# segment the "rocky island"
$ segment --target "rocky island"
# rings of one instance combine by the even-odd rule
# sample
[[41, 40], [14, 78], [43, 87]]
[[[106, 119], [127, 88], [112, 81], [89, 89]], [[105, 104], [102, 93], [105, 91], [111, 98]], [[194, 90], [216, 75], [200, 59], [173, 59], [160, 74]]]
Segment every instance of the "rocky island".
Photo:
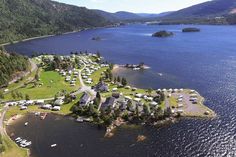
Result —
[[200, 32], [200, 29], [198, 28], [186, 28], [182, 29], [182, 32]]
[[152, 37], [159, 37], [160, 38], [173, 36], [175, 34], [173, 32], [163, 31], [158, 31], [160, 32], [155, 32], [157, 33], [152, 34]]

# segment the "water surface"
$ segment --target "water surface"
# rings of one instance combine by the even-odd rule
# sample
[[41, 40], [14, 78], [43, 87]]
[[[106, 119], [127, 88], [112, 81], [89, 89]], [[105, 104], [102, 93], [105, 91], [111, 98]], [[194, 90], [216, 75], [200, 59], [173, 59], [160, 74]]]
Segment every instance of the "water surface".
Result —
[[[87, 140], [90, 146], [87, 150], [89, 156], [93, 156], [90, 151], [94, 151], [95, 144], [99, 145], [95, 152], [99, 155], [108, 156], [168, 156], [236, 156], [236, 125], [236, 57], [236, 26], [194, 26], [200, 28], [202, 32], [196, 33], [182, 33], [181, 29], [188, 26], [179, 25], [161, 26], [129, 25], [124, 27], [92, 30], [71, 34], [29, 41], [9, 46], [6, 49], [29, 55], [33, 52], [49, 52], [61, 54], [68, 54], [72, 51], [76, 51], [87, 50], [93, 52], [99, 51], [108, 60], [119, 64], [144, 62], [152, 68], [146, 71], [130, 71], [124, 70], [120, 71], [119, 75], [126, 76], [131, 84], [139, 87], [152, 88], [190, 88], [198, 90], [206, 99], [206, 105], [216, 111], [218, 118], [214, 120], [198, 120], [194, 119], [182, 120], [178, 123], [164, 128], [158, 129], [149, 127], [145, 127], [138, 131], [145, 133], [149, 137], [147, 142], [134, 147], [127, 146], [135, 139], [136, 133], [122, 129], [118, 131], [118, 135], [111, 140], [97, 144], [95, 140], [102, 136], [102, 133], [97, 132], [94, 139], [91, 138]], [[175, 35], [169, 38], [152, 38], [151, 34], [160, 30], [174, 31]], [[81, 153], [80, 149], [73, 145], [70, 149], [64, 151], [66, 152]], [[99, 36], [103, 39], [97, 42], [90, 39], [95, 36]], [[39, 148], [37, 154], [41, 156], [45, 156]], [[63, 134], [64, 137], [73, 138], [68, 134]], [[79, 138], [81, 135], [73, 136]], [[85, 138], [89, 134], [84, 134]], [[103, 144], [106, 149], [102, 149]], [[163, 74], [161, 77], [159, 73]]]

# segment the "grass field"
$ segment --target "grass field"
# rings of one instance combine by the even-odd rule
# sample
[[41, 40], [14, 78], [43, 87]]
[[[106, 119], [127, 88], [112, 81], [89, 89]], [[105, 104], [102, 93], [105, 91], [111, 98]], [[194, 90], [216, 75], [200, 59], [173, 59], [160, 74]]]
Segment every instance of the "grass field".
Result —
[[173, 107], [177, 107], [178, 104], [176, 98], [172, 96], [169, 98], [170, 105]]
[[[96, 85], [98, 83], [101, 76], [102, 72], [106, 71], [108, 68], [109, 67], [104, 67], [94, 72], [89, 78], [91, 78], [93, 81], [92, 85], [91, 83], [90, 86]], [[89, 85], [88, 83], [87, 85]]]
[[2, 137], [2, 141], [5, 148], [5, 151], [1, 154], [0, 155], [2, 157], [28, 157], [28, 155], [27, 150], [19, 147], [8, 137], [4, 135]]
[[[71, 88], [70, 84], [64, 81], [64, 77], [63, 77], [56, 72], [52, 71], [47, 71], [41, 70], [40, 75], [40, 81], [37, 83], [42, 83], [42, 86], [37, 85], [35, 88], [35, 85], [32, 83], [28, 84], [26, 87], [20, 88], [17, 91], [23, 94], [24, 95], [28, 94], [31, 100], [32, 99], [37, 99], [50, 98], [54, 97], [57, 93], [63, 90], [65, 90], [68, 92], [74, 91], [74, 90], [78, 89], [80, 85], [79, 81], [78, 80], [76, 86], [72, 87]], [[13, 94], [9, 93], [5, 96], [5, 100], [13, 100], [12, 95]]]
[[37, 71], [38, 70], [35, 70], [33, 71], [28, 75], [24, 77], [23, 78], [23, 79], [18, 81], [18, 82], [13, 83], [9, 85], [8, 86], [8, 87], [2, 89], [2, 91], [6, 89], [9, 89], [7, 90], [11, 91], [20, 87], [25, 83], [30, 82], [28, 81], [35, 77], [35, 75]]
[[27, 110], [19, 110], [21, 109], [17, 106], [14, 106], [10, 107], [10, 109], [6, 112], [5, 119], [8, 119], [17, 114], [21, 114], [22, 115], [26, 114], [30, 112], [40, 112], [55, 113], [63, 115], [67, 115], [71, 113], [71, 109], [74, 104], [79, 101], [82, 95], [82, 93], [78, 95], [77, 96], [76, 100], [72, 101], [71, 103], [65, 104], [61, 106], [61, 110], [60, 111], [56, 111], [46, 110], [39, 108], [40, 107], [35, 105], [29, 106]]

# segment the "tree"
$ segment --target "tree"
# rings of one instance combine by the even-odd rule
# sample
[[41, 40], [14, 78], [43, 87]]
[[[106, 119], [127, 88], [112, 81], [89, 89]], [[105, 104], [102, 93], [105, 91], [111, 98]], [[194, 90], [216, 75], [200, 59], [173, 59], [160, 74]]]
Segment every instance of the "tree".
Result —
[[6, 50], [4, 46], [2, 46], [4, 45], [0, 46], [0, 51], [5, 52], [6, 52]]
[[101, 100], [101, 97], [100, 92], [97, 92], [96, 94], [96, 98], [100, 100]]
[[25, 100], [30, 100], [30, 97], [27, 93], [25, 96]]
[[153, 90], [152, 88], [149, 88], [147, 91], [147, 92], [150, 96]]
[[91, 102], [89, 105], [89, 115], [93, 115], [95, 113], [95, 109], [93, 104]]
[[4, 95], [2, 91], [0, 91], [0, 99], [4, 99]]
[[113, 70], [114, 66], [115, 65], [111, 63], [112, 64], [109, 64], [110, 71], [111, 70]]
[[122, 78], [121, 83], [124, 87], [125, 86], [127, 85], [127, 80], [124, 78]]
[[100, 52], [98, 50], [96, 54], [98, 58], [101, 58]]
[[151, 113], [150, 108], [150, 106], [146, 104], [144, 104], [143, 107], [145, 115], [149, 115]]
[[13, 90], [11, 93], [12, 98], [15, 99], [16, 99], [16, 94]]
[[35, 80], [38, 81], [39, 81], [39, 77], [38, 70], [35, 75]]
[[117, 78], [117, 82], [120, 82], [121, 80], [119, 76]]
[[66, 94], [65, 97], [65, 99], [64, 100], [67, 105], [68, 103], [72, 102], [72, 96], [71, 98], [70, 94]]

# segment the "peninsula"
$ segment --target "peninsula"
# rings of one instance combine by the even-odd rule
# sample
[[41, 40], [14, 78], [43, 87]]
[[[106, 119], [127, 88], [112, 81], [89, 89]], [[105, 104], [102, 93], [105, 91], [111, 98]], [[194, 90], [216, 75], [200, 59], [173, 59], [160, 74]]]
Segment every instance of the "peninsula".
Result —
[[[191, 117], [212, 118], [216, 116], [215, 112], [203, 105], [204, 99], [197, 91], [189, 89], [142, 89], [130, 86], [126, 78], [122, 78], [119, 76], [114, 76], [112, 72], [114, 65], [104, 60], [99, 54], [85, 53], [74, 53], [68, 56], [50, 55], [41, 55], [30, 59], [38, 66], [32, 73], [24, 77], [34, 77], [29, 81], [25, 78], [2, 89], [3, 97], [2, 104], [6, 106], [2, 110], [6, 125], [11, 125], [12, 121], [27, 113], [34, 113], [43, 119], [47, 117], [45, 113], [54, 113], [64, 115], [70, 115], [74, 117], [77, 122], [90, 122], [107, 128], [105, 137], [111, 137], [114, 133], [114, 129], [118, 126], [125, 124], [135, 124], [160, 125], [167, 122], [171, 122], [180, 117]], [[22, 146], [27, 147], [27, 145]]]

